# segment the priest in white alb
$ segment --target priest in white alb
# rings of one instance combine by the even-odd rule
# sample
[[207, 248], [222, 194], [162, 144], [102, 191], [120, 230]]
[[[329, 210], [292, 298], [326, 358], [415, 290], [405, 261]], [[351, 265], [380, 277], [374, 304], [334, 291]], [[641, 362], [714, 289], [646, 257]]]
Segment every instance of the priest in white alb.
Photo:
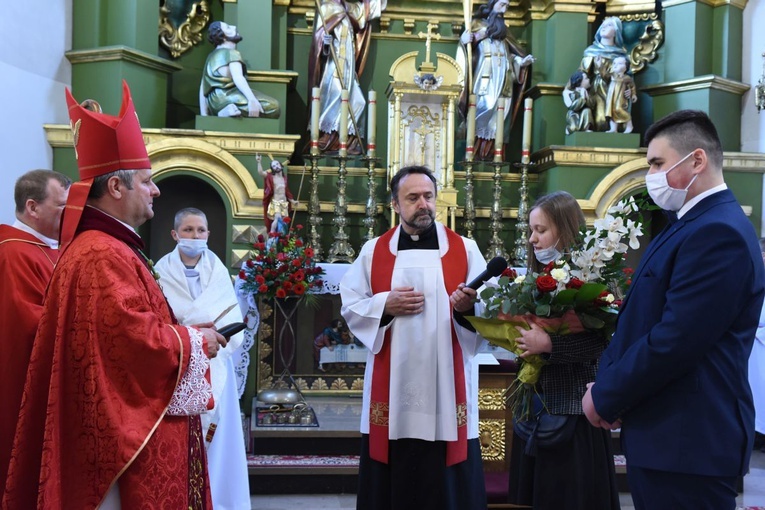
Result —
[[365, 371], [361, 425], [362, 451], [359, 472], [357, 508], [367, 510], [397, 509], [483, 510], [487, 507], [478, 431], [478, 414], [474, 356], [484, 341], [470, 326], [464, 315], [474, 313], [476, 291], [464, 286], [486, 268], [485, 260], [474, 241], [462, 237], [435, 221], [436, 179], [427, 167], [412, 166], [401, 169], [390, 181], [392, 205], [400, 219], [400, 225], [366, 243], [340, 283], [342, 303], [341, 312], [353, 334], [370, 350]]

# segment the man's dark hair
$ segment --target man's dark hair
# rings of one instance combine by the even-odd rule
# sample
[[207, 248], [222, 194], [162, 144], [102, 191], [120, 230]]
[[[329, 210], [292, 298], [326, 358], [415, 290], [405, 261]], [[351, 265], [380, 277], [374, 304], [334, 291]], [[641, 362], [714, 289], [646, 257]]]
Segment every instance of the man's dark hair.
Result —
[[208, 40], [212, 45], [217, 46], [226, 41], [226, 37], [222, 30], [220, 21], [213, 21], [208, 28]]
[[22, 214], [25, 210], [27, 200], [31, 199], [38, 203], [45, 201], [48, 196], [48, 185], [51, 180], [56, 180], [66, 189], [68, 189], [72, 181], [66, 176], [57, 172], [48, 170], [39, 169], [30, 171], [19, 177], [15, 184], [14, 195], [16, 213]]
[[424, 166], [408, 166], [400, 169], [393, 177], [390, 182], [391, 199], [398, 203], [398, 198], [397, 196], [401, 179], [410, 174], [422, 174], [427, 176], [433, 183], [437, 194], [437, 181], [430, 169]]
[[697, 110], [680, 110], [663, 117], [648, 128], [645, 134], [645, 145], [649, 144], [654, 139], [660, 137], [666, 137], [671, 147], [680, 154], [685, 155], [700, 147], [705, 151], [709, 160], [714, 168], [722, 169], [723, 159], [723, 152], [717, 130], [709, 117], [705, 112]]

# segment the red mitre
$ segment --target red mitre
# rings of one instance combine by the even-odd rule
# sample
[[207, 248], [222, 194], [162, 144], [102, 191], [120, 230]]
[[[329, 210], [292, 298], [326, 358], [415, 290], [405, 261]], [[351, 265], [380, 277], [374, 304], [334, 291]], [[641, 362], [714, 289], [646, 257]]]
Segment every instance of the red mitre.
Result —
[[67, 87], [66, 98], [80, 178], [80, 182], [72, 183], [62, 219], [60, 244], [63, 249], [73, 239], [94, 178], [119, 170], [150, 169], [151, 165], [145, 146], [141, 129], [127, 83], [123, 79], [123, 91], [122, 106], [118, 117], [90, 110], [77, 103]]

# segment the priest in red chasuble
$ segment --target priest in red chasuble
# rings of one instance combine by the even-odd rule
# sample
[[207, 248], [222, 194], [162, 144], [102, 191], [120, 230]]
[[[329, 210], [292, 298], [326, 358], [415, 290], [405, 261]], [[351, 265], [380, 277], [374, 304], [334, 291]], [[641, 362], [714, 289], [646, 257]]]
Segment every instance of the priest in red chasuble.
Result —
[[0, 224], [0, 276], [3, 282], [3, 291], [0, 295], [0, 329], [6, 333], [1, 341], [3, 354], [0, 358], [0, 387], [4, 390], [0, 412], [0, 502], [3, 495], [20, 405], [33, 343], [42, 311], [43, 297], [59, 255], [58, 246], [60, 216], [66, 201], [71, 180], [62, 174], [48, 170], [33, 170], [21, 176], [16, 182], [14, 192], [16, 221], [11, 225]]
[[209, 379], [209, 359], [226, 340], [211, 328], [179, 326], [165, 299], [136, 229], [153, 216], [152, 201], [160, 192], [152, 180], [151, 167], [127, 84], [123, 84], [123, 104], [118, 116], [103, 114], [93, 100], [79, 105], [68, 91], [66, 96], [81, 181], [72, 184], [61, 224], [61, 255], [53, 273], [33, 347], [15, 438], [3, 504], [4, 509], [170, 508], [175, 509], [212, 509], [199, 415], [212, 405]]

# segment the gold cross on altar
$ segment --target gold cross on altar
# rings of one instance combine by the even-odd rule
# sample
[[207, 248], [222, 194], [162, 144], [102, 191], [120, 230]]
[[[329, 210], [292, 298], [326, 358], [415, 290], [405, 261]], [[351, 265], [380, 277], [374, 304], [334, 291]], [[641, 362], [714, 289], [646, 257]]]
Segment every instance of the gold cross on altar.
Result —
[[432, 64], [430, 60], [431, 50], [431, 43], [432, 37], [439, 41], [441, 37], [439, 33], [433, 33], [432, 30], [438, 28], [438, 24], [429, 22], [426, 27], [427, 31], [426, 33], [421, 32], [418, 34], [419, 38], [426, 38], [426, 51], [425, 60], [424, 64]]

